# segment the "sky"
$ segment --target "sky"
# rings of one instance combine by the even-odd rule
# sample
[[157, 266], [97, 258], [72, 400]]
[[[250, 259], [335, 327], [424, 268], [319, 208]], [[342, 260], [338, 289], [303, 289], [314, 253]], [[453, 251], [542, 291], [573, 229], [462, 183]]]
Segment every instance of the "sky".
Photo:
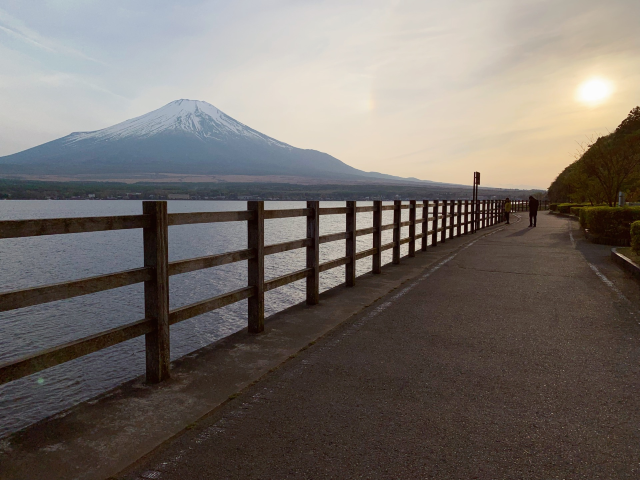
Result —
[[574, 158], [581, 144], [613, 130], [640, 101], [640, 2], [636, 0], [426, 0], [412, 1], [288, 0], [182, 1], [0, 0], [0, 157], [79, 131], [93, 131], [138, 116], [181, 98], [205, 100], [242, 123], [293, 146], [324, 151], [357, 168], [408, 177], [463, 184], [472, 183], [472, 171], [481, 171], [483, 184], [497, 187], [546, 188]]

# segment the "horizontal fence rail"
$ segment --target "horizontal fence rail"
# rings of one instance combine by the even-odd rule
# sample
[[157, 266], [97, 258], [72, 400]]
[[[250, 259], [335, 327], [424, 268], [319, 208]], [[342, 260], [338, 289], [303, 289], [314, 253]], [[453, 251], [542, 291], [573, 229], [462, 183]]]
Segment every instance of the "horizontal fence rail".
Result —
[[[259, 333], [264, 329], [264, 293], [297, 281], [306, 280], [306, 302], [310, 305], [318, 304], [319, 295], [319, 273], [345, 266], [345, 285], [354, 287], [356, 280], [356, 262], [372, 256], [372, 273], [381, 274], [381, 253], [392, 249], [392, 264], [400, 263], [400, 246], [408, 244], [410, 258], [415, 256], [416, 249], [423, 251], [451, 238], [471, 233], [504, 221], [504, 201], [494, 200], [473, 202], [468, 200], [407, 202], [397, 201], [392, 205], [383, 205], [381, 201], [374, 201], [374, 205], [358, 206], [355, 201], [348, 202], [346, 207], [321, 208], [318, 201], [309, 201], [306, 208], [275, 210], [265, 210], [263, 201], [249, 201], [247, 211], [178, 213], [168, 214], [166, 201], [144, 201], [142, 215], [123, 216], [0, 221], [0, 239], [143, 228], [144, 267], [81, 279], [0, 293], [0, 312], [13, 310], [144, 282], [145, 318], [138, 321], [41, 351], [0, 365], [0, 385], [134, 338], [145, 335], [147, 355], [146, 375], [149, 382], [156, 383], [169, 377], [169, 326], [248, 298], [248, 323], [250, 332]], [[246, 249], [172, 262], [168, 262], [168, 227], [182, 225], [246, 221], [248, 245]], [[175, 309], [170, 311], [168, 292], [170, 276], [211, 268], [247, 260], [248, 283], [246, 287]], [[303, 217], [307, 221], [306, 238], [269, 245], [264, 245], [264, 225], [266, 220]], [[306, 249], [307, 268], [268, 280], [264, 279], [264, 257], [297, 249]], [[320, 217], [324, 215], [345, 215], [345, 231], [319, 236]], [[319, 263], [319, 245], [336, 241], [345, 241], [345, 257]], [[373, 227], [357, 229], [357, 213], [373, 215]], [[367, 235], [372, 235], [372, 247], [357, 253], [356, 238]], [[512, 211], [523, 211], [529, 208], [527, 201], [512, 201]], [[382, 214], [386, 211], [393, 212], [393, 223], [382, 225]], [[382, 232], [392, 229], [393, 241], [382, 245]], [[408, 227], [410, 236], [401, 239], [401, 230]], [[402, 220], [401, 210], [408, 210], [409, 220]], [[548, 210], [548, 202], [540, 202], [540, 210]]]

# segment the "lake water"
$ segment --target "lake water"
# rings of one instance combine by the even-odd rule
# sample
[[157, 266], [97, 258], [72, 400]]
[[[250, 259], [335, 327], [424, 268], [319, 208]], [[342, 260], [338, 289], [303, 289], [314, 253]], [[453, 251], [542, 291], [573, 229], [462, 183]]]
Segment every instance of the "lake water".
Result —
[[[142, 229], [0, 240], [0, 292], [99, 275], [143, 266]], [[97, 395], [145, 372], [144, 337], [140, 337], [4, 385], [0, 387], [0, 437]], [[0, 313], [0, 363], [141, 319], [144, 315], [143, 284], [138, 284], [71, 299]], [[173, 261], [246, 248], [246, 222], [169, 226], [169, 260]], [[176, 359], [245, 327], [247, 320], [247, 300], [171, 326], [171, 358]], [[141, 201], [0, 201], [0, 220], [141, 214]], [[170, 277], [170, 304], [172, 309], [246, 286], [247, 266], [246, 261]], [[306, 218], [266, 220], [265, 245], [306, 237]], [[305, 282], [299, 281], [266, 293], [265, 312], [267, 316], [305, 300]], [[305, 249], [300, 249], [265, 257], [265, 276], [267, 280], [305, 267]], [[246, 202], [168, 201], [168, 213], [246, 210]], [[345, 215], [320, 216], [320, 235], [345, 231]], [[344, 266], [320, 274], [321, 292], [344, 282]], [[320, 262], [345, 256], [345, 241], [321, 244]], [[307, 205], [303, 202], [265, 202], [265, 209], [303, 208]], [[372, 227], [372, 213], [362, 213], [357, 216], [357, 229]], [[372, 235], [357, 237], [357, 251], [372, 248]], [[357, 261], [357, 275], [371, 271], [371, 257]], [[383, 224], [393, 223], [393, 211], [384, 211]], [[321, 207], [345, 206], [345, 202], [321, 202]], [[383, 244], [392, 241], [392, 230], [383, 231]], [[391, 262], [391, 249], [383, 252], [383, 263]], [[408, 210], [402, 210], [402, 220], [408, 220]], [[402, 238], [408, 236], [408, 226], [402, 230]], [[408, 246], [403, 244], [402, 255], [407, 255]], [[359, 207], [373, 202], [358, 202]], [[423, 210], [419, 208], [416, 215], [420, 218]]]

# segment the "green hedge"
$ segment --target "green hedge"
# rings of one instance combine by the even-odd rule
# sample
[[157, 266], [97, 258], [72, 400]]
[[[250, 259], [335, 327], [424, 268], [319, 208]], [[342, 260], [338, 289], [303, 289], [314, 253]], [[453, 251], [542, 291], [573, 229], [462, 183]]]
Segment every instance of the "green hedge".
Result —
[[586, 207], [582, 207], [578, 206], [579, 207], [571, 207], [570, 209], [570, 213], [573, 215], [579, 216], [580, 215], [580, 211]]
[[562, 204], [558, 204], [557, 206], [557, 210], [559, 213], [568, 214], [571, 212], [571, 208], [574, 207], [583, 207], [587, 206], [586, 204], [568, 203], [564, 203]]
[[640, 221], [636, 221], [631, 223], [630, 230], [630, 240], [632, 249], [636, 254], [640, 255]]
[[578, 215], [580, 224], [583, 228], [588, 228], [587, 221], [587, 213], [589, 209], [594, 207], [582, 207], [580, 210]]
[[594, 207], [582, 208], [580, 212], [580, 222], [582, 226], [589, 229], [590, 233], [601, 236], [606, 238], [630, 240], [630, 229], [631, 223], [640, 220], [640, 207]]

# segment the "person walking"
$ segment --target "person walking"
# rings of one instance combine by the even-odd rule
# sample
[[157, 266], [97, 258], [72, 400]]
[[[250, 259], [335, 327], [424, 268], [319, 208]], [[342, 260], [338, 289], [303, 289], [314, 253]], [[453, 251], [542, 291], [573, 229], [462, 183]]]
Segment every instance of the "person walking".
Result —
[[532, 196], [530, 196], [529, 199], [529, 215], [530, 223], [529, 227], [536, 227], [537, 221], [537, 214], [539, 205], [539, 201]]
[[510, 224], [510, 218], [511, 208], [511, 203], [509, 198], [507, 197], [505, 200], [504, 206], [504, 210], [506, 222], [507, 225]]

